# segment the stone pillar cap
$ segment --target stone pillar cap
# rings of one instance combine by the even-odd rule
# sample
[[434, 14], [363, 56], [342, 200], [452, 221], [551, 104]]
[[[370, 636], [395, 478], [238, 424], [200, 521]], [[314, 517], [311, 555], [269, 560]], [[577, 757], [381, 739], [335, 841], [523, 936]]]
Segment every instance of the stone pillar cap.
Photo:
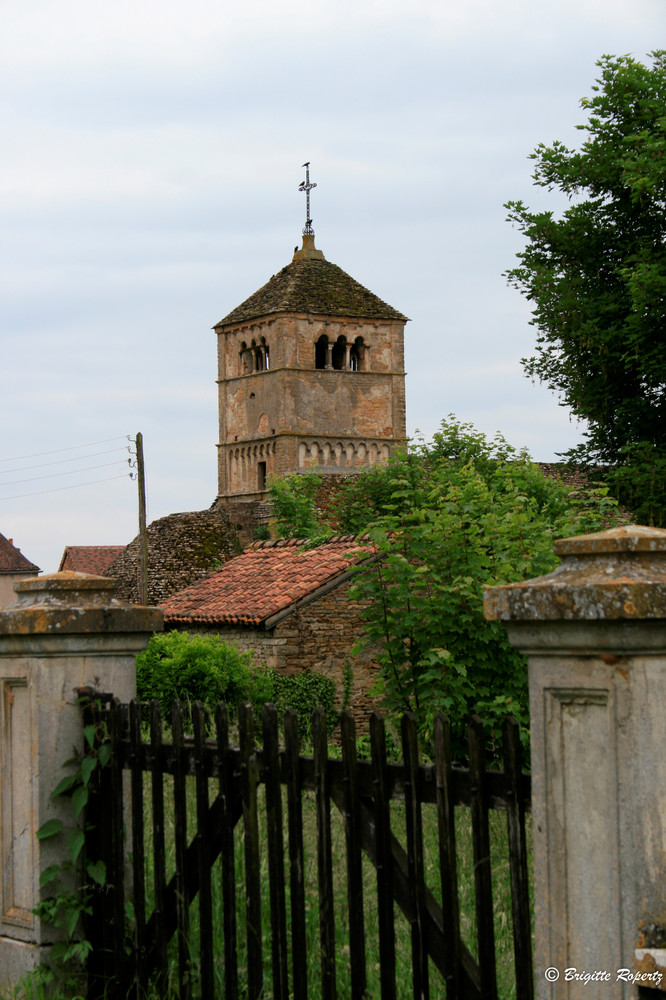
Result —
[[87, 604], [100, 604], [108, 601], [111, 592], [116, 589], [117, 581], [112, 578], [72, 571], [63, 571], [27, 579], [16, 582], [13, 588], [19, 596], [16, 603], [23, 605], [33, 602], [22, 595], [39, 595], [50, 603], [70, 603], [74, 595], [81, 595]]
[[569, 620], [666, 619], [666, 530], [630, 525], [602, 532], [559, 540], [554, 543], [554, 550], [561, 559], [561, 565], [548, 575], [520, 583], [486, 588], [484, 595], [484, 612], [487, 619], [509, 621]]
[[618, 552], [657, 552], [666, 551], [666, 530], [637, 525], [627, 525], [601, 532], [556, 540], [554, 544], [554, 552], [560, 556], [573, 554], [580, 555], [591, 555]]
[[15, 602], [0, 611], [0, 635], [53, 633], [137, 632], [162, 630], [163, 612], [158, 608], [133, 605], [112, 596], [118, 582], [111, 578], [70, 571], [64, 571], [18, 581], [14, 587], [18, 597]]

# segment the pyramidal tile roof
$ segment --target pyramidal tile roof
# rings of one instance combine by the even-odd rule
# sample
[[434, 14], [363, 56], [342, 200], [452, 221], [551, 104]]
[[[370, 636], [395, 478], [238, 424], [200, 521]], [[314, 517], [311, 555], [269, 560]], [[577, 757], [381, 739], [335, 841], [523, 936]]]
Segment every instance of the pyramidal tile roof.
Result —
[[69, 570], [96, 575], [102, 575], [125, 550], [126, 545], [105, 546], [99, 545], [97, 546], [66, 546], [60, 564], [59, 571]]
[[346, 316], [364, 319], [378, 319], [407, 321], [407, 317], [393, 308], [356, 281], [336, 265], [322, 258], [301, 257], [297, 254], [292, 262], [275, 275], [262, 287], [217, 323], [215, 327], [226, 326], [277, 313], [292, 313], [314, 315]]
[[0, 573], [39, 573], [40, 569], [23, 555], [18, 548], [13, 545], [13, 541], [0, 534]]
[[210, 576], [172, 596], [160, 605], [164, 611], [165, 625], [208, 623], [258, 625], [302, 599], [312, 595], [323, 586], [349, 571], [351, 563], [371, 554], [371, 548], [356, 537], [347, 535], [335, 537], [316, 547], [305, 549], [303, 541], [292, 539], [255, 543]]

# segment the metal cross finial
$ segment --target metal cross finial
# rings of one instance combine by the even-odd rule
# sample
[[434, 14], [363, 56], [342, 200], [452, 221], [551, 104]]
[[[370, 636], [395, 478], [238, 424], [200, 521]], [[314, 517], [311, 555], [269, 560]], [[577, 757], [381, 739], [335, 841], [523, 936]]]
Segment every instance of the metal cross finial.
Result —
[[306, 194], [306, 223], [303, 229], [303, 235], [314, 234], [314, 231], [312, 227], [312, 221], [310, 217], [310, 191], [317, 186], [316, 183], [311, 183], [309, 176], [309, 161], [303, 164], [306, 170], [306, 180], [301, 182], [299, 186], [299, 191], [304, 191]]

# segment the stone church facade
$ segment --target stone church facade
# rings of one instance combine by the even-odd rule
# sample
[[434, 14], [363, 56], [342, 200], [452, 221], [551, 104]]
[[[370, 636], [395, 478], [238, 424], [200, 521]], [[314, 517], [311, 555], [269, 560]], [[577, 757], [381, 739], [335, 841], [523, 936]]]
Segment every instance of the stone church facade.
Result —
[[349, 474], [385, 461], [406, 439], [403, 335], [406, 318], [325, 258], [314, 245], [314, 234], [304, 234], [302, 248], [295, 251], [292, 261], [214, 327], [218, 340], [219, 425], [218, 466], [218, 503], [256, 501], [264, 498], [269, 474], [306, 473]]

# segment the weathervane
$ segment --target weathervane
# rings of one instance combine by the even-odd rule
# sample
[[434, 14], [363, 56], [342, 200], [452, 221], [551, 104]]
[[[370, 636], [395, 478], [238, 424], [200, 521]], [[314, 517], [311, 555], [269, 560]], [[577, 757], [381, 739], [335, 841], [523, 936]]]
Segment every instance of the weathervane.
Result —
[[310, 191], [317, 186], [316, 183], [311, 183], [309, 177], [309, 161], [302, 165], [306, 170], [306, 179], [299, 184], [299, 191], [306, 192], [306, 224], [303, 230], [303, 235], [314, 235], [314, 231], [312, 227], [312, 220], [310, 217]]

